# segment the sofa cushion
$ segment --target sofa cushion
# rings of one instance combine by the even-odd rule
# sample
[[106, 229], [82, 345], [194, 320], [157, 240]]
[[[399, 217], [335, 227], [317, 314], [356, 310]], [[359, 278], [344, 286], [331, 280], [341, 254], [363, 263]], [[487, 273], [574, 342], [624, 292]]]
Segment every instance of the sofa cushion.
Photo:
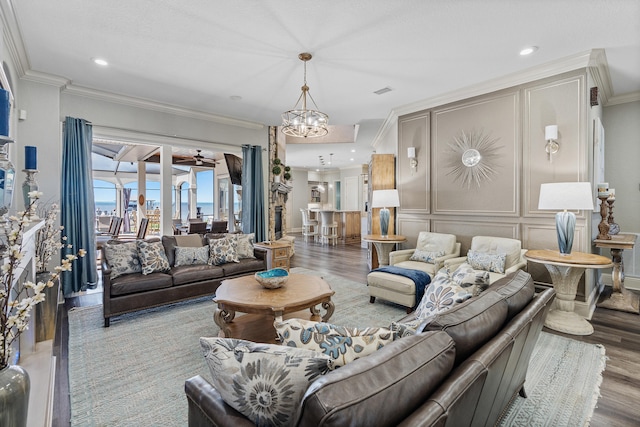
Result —
[[469, 263], [463, 263], [452, 273], [450, 273], [450, 277], [455, 283], [464, 288], [474, 296], [478, 295], [483, 291], [487, 289], [490, 283], [490, 274], [488, 271], [480, 270], [475, 270]]
[[177, 246], [175, 249], [175, 266], [196, 265], [202, 265], [207, 264], [209, 257], [209, 249], [207, 246], [195, 247], [185, 247]]
[[142, 267], [138, 255], [137, 246], [135, 241], [132, 242], [122, 243], [115, 241], [111, 241], [105, 244], [104, 249], [106, 260], [111, 270], [110, 277], [112, 280], [122, 275], [142, 272]]
[[200, 338], [201, 347], [212, 377], [212, 383], [226, 403], [244, 415], [257, 425], [265, 426], [270, 425], [290, 426], [295, 424], [295, 416], [303, 395], [310, 382], [332, 369], [332, 361], [328, 356], [308, 350], [269, 344], [261, 344], [237, 339], [217, 338]]
[[465, 359], [492, 338], [502, 327], [506, 319], [508, 308], [503, 296], [498, 293], [488, 289], [477, 297], [470, 299], [451, 309], [438, 313], [431, 321], [424, 325], [423, 330], [428, 331], [443, 330], [452, 337], [456, 345], [456, 365]]
[[154, 272], [168, 272], [171, 268], [162, 244], [160, 241], [154, 241], [136, 240], [138, 255], [142, 268], [142, 274], [147, 275]]
[[507, 321], [511, 320], [518, 313], [533, 299], [535, 292], [535, 284], [530, 274], [522, 270], [518, 270], [494, 282], [488, 289], [496, 292], [504, 297], [508, 307]]
[[489, 236], [476, 236], [473, 237], [470, 249], [475, 251], [492, 254], [497, 254], [502, 253], [506, 254], [505, 269], [507, 269], [519, 262], [521, 258], [521, 251], [522, 245], [520, 240], [509, 238], [505, 238]]
[[208, 280], [218, 279], [225, 276], [223, 269], [219, 266], [214, 266], [207, 264], [203, 265], [180, 266], [175, 267], [171, 270], [171, 274], [173, 277], [173, 282], [175, 286], [193, 283]]
[[418, 250], [430, 252], [435, 252], [444, 251], [445, 254], [452, 254], [455, 250], [456, 240], [456, 236], [452, 234], [435, 233], [423, 231], [419, 233], [417, 241], [416, 248]]
[[350, 425], [373, 426], [396, 426], [424, 402], [425, 396], [429, 396], [449, 374], [453, 366], [456, 351], [452, 339], [444, 332], [431, 332], [407, 337], [393, 342], [370, 355], [354, 361], [319, 378], [310, 385], [304, 396], [302, 403], [302, 413], [298, 425], [305, 426], [345, 426]]
[[221, 266], [224, 272], [224, 275], [228, 277], [238, 275], [254, 272], [261, 271], [266, 269], [266, 265], [263, 259], [248, 259], [243, 259], [238, 261], [240, 262], [222, 264]]
[[301, 319], [291, 319], [280, 322], [274, 322], [277, 335], [282, 345], [299, 348], [304, 348], [323, 353], [334, 359], [336, 366], [342, 366], [358, 358], [366, 356], [378, 350], [393, 340], [392, 332], [388, 329], [375, 327], [365, 328], [351, 328], [320, 322], [309, 321]]
[[111, 281], [110, 292], [110, 296], [119, 296], [172, 287], [173, 284], [171, 275], [159, 272], [157, 272], [146, 275], [140, 273], [134, 274], [128, 274], [121, 276], [116, 279]]
[[441, 269], [434, 277], [431, 283], [426, 289], [423, 297], [416, 309], [416, 318], [422, 320], [429, 318], [443, 311], [448, 310], [472, 297], [472, 294], [465, 288], [455, 283], [449, 275], [446, 269]]
[[409, 260], [412, 261], [416, 261], [428, 263], [433, 263], [436, 258], [444, 256], [445, 252], [443, 250], [435, 251], [427, 251], [419, 249], [416, 249], [410, 257]]
[[171, 267], [175, 266], [175, 249], [177, 246], [186, 247], [198, 247], [203, 246], [203, 242], [200, 235], [195, 234], [193, 235], [171, 236], [162, 236], [162, 241], [165, 251], [168, 260]]
[[226, 238], [210, 240], [209, 246], [210, 248], [210, 255], [208, 263], [212, 265], [219, 265], [227, 263], [235, 262], [235, 263], [239, 262], [237, 251], [237, 242], [232, 238]]
[[505, 270], [506, 253], [497, 253], [493, 254], [471, 250], [469, 250], [467, 254], [467, 261], [474, 269], [504, 274]]
[[248, 234], [227, 234], [228, 238], [234, 238], [237, 244], [237, 249], [238, 259], [255, 259], [254, 251], [255, 233], [250, 233]]

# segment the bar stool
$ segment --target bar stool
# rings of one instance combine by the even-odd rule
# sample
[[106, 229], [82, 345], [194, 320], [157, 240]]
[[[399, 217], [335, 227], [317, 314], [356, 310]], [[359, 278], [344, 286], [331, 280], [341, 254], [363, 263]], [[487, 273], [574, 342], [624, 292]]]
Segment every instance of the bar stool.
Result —
[[329, 244], [332, 240], [334, 246], [337, 242], [338, 235], [337, 234], [337, 222], [334, 221], [334, 210], [320, 210], [321, 220], [321, 234], [320, 236], [322, 244], [326, 243]]
[[303, 231], [304, 242], [307, 243], [309, 237], [313, 237], [313, 241], [317, 243], [318, 237], [318, 220], [311, 220], [309, 217], [309, 213], [307, 209], [301, 208], [300, 209], [302, 215]]

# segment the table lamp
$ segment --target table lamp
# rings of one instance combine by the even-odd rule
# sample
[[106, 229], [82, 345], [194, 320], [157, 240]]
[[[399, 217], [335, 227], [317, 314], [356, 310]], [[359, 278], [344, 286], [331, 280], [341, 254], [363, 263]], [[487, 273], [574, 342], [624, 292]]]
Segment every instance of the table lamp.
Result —
[[395, 189], [389, 189], [387, 190], [374, 190], [372, 194], [372, 200], [371, 202], [372, 208], [380, 208], [380, 225], [381, 235], [384, 237], [388, 237], [388, 230], [390, 215], [389, 207], [400, 207], [398, 191]]
[[559, 252], [563, 255], [570, 255], [574, 237], [576, 219], [574, 212], [568, 212], [568, 210], [594, 210], [594, 200], [590, 182], [565, 182], [563, 183], [547, 183], [541, 184], [538, 209], [543, 210], [559, 210], [556, 215], [556, 227]]

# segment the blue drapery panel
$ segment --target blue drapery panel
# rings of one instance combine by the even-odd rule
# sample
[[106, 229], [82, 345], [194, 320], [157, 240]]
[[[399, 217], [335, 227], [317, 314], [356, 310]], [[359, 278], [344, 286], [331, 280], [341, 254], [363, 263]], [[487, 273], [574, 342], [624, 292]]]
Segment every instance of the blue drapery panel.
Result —
[[123, 219], [123, 231], [128, 234], [131, 230], [130, 223], [130, 218], [128, 208], [130, 200], [132, 189], [128, 188], [123, 188], [123, 211], [122, 215]]
[[93, 189], [91, 157], [92, 135], [92, 126], [87, 120], [66, 117], [64, 124], [62, 156], [61, 193], [61, 224], [64, 228], [63, 233], [67, 238], [66, 243], [72, 245], [71, 249], [66, 247], [61, 250], [63, 257], [69, 254], [74, 254], [80, 249], [86, 249], [86, 256], [75, 261], [71, 272], [64, 272], [62, 279], [62, 287], [65, 297], [74, 292], [82, 291], [95, 286], [97, 282], [95, 225], [95, 206]]
[[243, 161], [241, 182], [242, 184], [242, 227], [243, 233], [255, 233], [255, 241], [260, 242], [265, 240], [267, 236], [265, 220], [264, 193], [262, 158], [262, 148], [258, 146], [243, 145]]

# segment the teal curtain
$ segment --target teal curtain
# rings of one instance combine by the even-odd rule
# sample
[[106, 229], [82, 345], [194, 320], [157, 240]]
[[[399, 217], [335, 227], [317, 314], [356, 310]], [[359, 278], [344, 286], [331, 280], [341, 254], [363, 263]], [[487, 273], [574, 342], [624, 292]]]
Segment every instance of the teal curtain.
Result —
[[255, 241], [260, 242], [266, 240], [267, 236], [265, 217], [263, 172], [262, 163], [262, 147], [258, 146], [243, 145], [243, 159], [241, 183], [242, 183], [242, 227], [243, 233], [255, 233]]
[[86, 250], [86, 256], [75, 261], [71, 272], [64, 272], [62, 279], [62, 288], [65, 296], [94, 287], [97, 283], [95, 227], [95, 206], [93, 189], [91, 156], [92, 146], [92, 128], [91, 123], [83, 119], [66, 117], [64, 123], [62, 157], [61, 198], [61, 224], [64, 228], [63, 233], [67, 238], [66, 242], [71, 248], [65, 246], [61, 251], [62, 258], [69, 254], [74, 254], [80, 249]]

